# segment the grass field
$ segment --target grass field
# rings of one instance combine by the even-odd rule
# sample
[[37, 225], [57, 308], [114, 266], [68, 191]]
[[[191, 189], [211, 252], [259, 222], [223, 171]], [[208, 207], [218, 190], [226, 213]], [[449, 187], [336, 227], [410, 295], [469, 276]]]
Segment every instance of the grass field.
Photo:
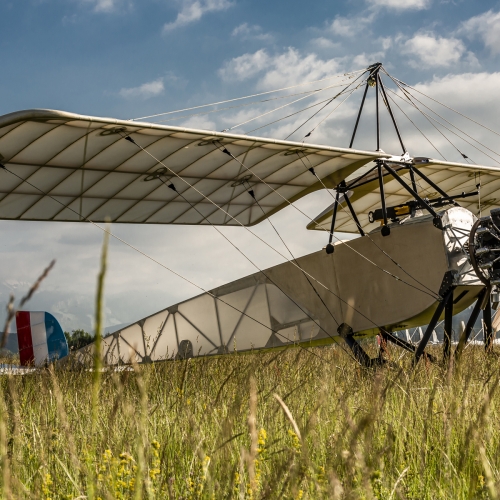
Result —
[[416, 371], [410, 371], [411, 356], [400, 358], [400, 351], [391, 351], [392, 365], [373, 371], [362, 370], [338, 347], [290, 350], [274, 353], [226, 356], [142, 365], [131, 371], [100, 373], [49, 369], [25, 376], [3, 376], [0, 380], [0, 450], [2, 470], [2, 498], [177, 498], [319, 498], [436, 499], [497, 498], [500, 484], [500, 428], [499, 359], [494, 355], [486, 356], [478, 346], [466, 349], [462, 364], [447, 371], [422, 362]]

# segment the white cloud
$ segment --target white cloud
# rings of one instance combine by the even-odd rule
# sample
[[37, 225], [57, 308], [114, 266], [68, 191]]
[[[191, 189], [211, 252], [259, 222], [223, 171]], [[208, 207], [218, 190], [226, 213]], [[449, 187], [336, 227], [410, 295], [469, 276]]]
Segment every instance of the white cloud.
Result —
[[373, 15], [366, 17], [359, 17], [349, 18], [338, 16], [334, 19], [329, 28], [332, 33], [338, 36], [345, 37], [350, 37], [354, 36], [364, 29], [373, 21]]
[[384, 7], [396, 10], [420, 10], [429, 8], [432, 0], [367, 0], [367, 2], [373, 6], [378, 7]]
[[264, 41], [268, 41], [272, 39], [272, 35], [263, 32], [262, 28], [257, 25], [250, 25], [247, 23], [243, 23], [236, 27], [232, 32], [232, 36], [247, 40], [251, 39]]
[[353, 67], [357, 69], [368, 66], [377, 62], [381, 61], [385, 54], [384, 52], [370, 53], [372, 54], [363, 53], [359, 54], [352, 59]]
[[243, 81], [262, 74], [257, 84], [257, 88], [272, 88], [291, 85], [311, 80], [316, 80], [339, 72], [339, 62], [335, 59], [323, 60], [314, 53], [303, 55], [295, 48], [290, 47], [286, 52], [271, 57], [263, 48], [252, 54], [245, 54], [226, 62], [218, 73], [224, 81]]
[[307, 81], [317, 80], [338, 73], [340, 69], [340, 65], [338, 60], [334, 59], [325, 60], [321, 59], [314, 53], [302, 56], [299, 51], [293, 48], [289, 48], [288, 51], [271, 59], [270, 64], [270, 68], [259, 82], [260, 88], [271, 88], [296, 84]]
[[137, 87], [129, 88], [123, 88], [119, 91], [119, 95], [124, 98], [130, 99], [134, 98], [147, 99], [160, 95], [164, 92], [164, 85], [163, 78], [159, 78], [153, 81], [145, 83]]
[[[496, 96], [497, 96], [500, 85], [500, 72], [491, 73], [483, 72], [478, 73], [467, 73], [447, 75], [441, 78], [434, 78], [431, 82], [416, 84], [414, 87], [426, 94], [450, 106], [460, 110], [473, 117], [480, 122], [485, 121], [480, 117], [489, 118], [496, 123], [500, 104]], [[495, 129], [499, 127], [494, 126]]]
[[182, 26], [188, 25], [201, 19], [203, 15], [210, 12], [226, 10], [234, 4], [228, 0], [182, 0], [182, 7], [176, 18], [173, 22], [165, 24], [163, 28], [163, 33], [168, 32]]
[[195, 116], [189, 118], [186, 120], [179, 123], [179, 126], [190, 128], [205, 130], [213, 131], [217, 130], [216, 123], [206, 116]]
[[84, 4], [92, 5], [95, 12], [111, 12], [117, 10], [118, 6], [124, 3], [122, 0], [79, 0]]
[[491, 9], [489, 11], [477, 16], [475, 16], [464, 22], [462, 24], [458, 31], [458, 32], [466, 35], [471, 38], [480, 38], [488, 49], [494, 54], [500, 53], [500, 12], [495, 13]]
[[225, 63], [223, 67], [219, 70], [219, 74], [224, 81], [242, 81], [253, 77], [264, 69], [269, 65], [271, 58], [264, 49], [261, 49], [252, 54], [248, 53], [237, 57]]
[[311, 43], [317, 47], [321, 49], [325, 49], [329, 50], [340, 49], [341, 45], [338, 43], [336, 43], [325, 37], [319, 37], [311, 40]]
[[382, 37], [378, 40], [381, 42], [382, 48], [384, 50], [388, 50], [393, 45], [393, 41], [391, 37]]
[[413, 64], [423, 63], [429, 66], [434, 67], [442, 66], [446, 67], [458, 62], [466, 51], [465, 46], [461, 40], [451, 37], [452, 38], [437, 37], [432, 33], [428, 33], [422, 32], [417, 34], [403, 44], [403, 52], [414, 56], [418, 59], [418, 63]]

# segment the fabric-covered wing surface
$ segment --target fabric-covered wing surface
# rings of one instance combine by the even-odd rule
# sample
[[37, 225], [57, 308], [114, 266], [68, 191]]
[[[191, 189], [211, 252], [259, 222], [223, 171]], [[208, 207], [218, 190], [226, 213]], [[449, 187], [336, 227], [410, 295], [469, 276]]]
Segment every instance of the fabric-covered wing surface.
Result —
[[[78, 221], [87, 219], [98, 222], [108, 218], [113, 222], [131, 223], [186, 224], [206, 224], [205, 216], [213, 224], [238, 224], [203, 196], [204, 195], [244, 225], [255, 224], [287, 205], [286, 200], [292, 201], [323, 187], [308, 169], [312, 167], [328, 187], [333, 187], [342, 179], [373, 159], [384, 155], [361, 151], [320, 146], [152, 124], [82, 116], [65, 112], [45, 110], [28, 110], [0, 117], [0, 161], [19, 178], [4, 170], [0, 170], [0, 219], [29, 220]], [[161, 168], [156, 158], [178, 174], [181, 180], [167, 170], [161, 177], [146, 181], [147, 176]], [[224, 147], [252, 172], [223, 152]], [[124, 136], [129, 136], [146, 151], [126, 140]], [[263, 212], [249, 193], [252, 188]], [[257, 178], [271, 185], [279, 195]], [[172, 182], [177, 192], [167, 187]]]
[[[450, 196], [477, 191], [476, 185], [481, 184], [480, 195], [456, 200], [462, 206], [478, 216], [481, 212], [484, 216], [493, 208], [500, 207], [500, 167], [487, 167], [468, 164], [454, 163], [430, 159], [426, 162], [416, 162], [415, 167], [436, 184]], [[377, 171], [375, 169], [352, 188], [349, 197], [361, 225], [366, 232], [380, 226], [380, 222], [370, 223], [368, 219], [369, 212], [381, 207], [380, 191]], [[387, 174], [384, 178], [384, 188], [387, 207], [399, 205], [414, 198], [391, 176]], [[335, 230], [341, 232], [356, 233], [358, 230], [344, 202], [339, 208], [337, 215]], [[332, 215], [333, 204], [315, 218], [316, 223], [311, 222], [307, 227], [311, 229], [330, 230]], [[430, 200], [440, 197], [438, 192], [417, 175], [416, 178], [419, 195]], [[391, 163], [392, 168], [396, 169], [405, 182], [411, 186], [409, 171], [396, 163]], [[354, 176], [347, 185], [355, 183]]]

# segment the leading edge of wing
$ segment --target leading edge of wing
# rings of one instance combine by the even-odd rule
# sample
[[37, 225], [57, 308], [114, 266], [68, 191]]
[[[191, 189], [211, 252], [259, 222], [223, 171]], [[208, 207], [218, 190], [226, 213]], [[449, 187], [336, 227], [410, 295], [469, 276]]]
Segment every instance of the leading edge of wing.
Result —
[[134, 121], [103, 117], [98, 117], [87, 115], [82, 115], [74, 113], [40, 108], [41, 109], [31, 109], [14, 112], [0, 116], [0, 128], [26, 121], [38, 121], [61, 120], [73, 121], [77, 120], [81, 121], [103, 123], [109, 125], [116, 125], [125, 127], [132, 132], [137, 131], [137, 129], [148, 129], [205, 135], [206, 137], [223, 138], [233, 140], [243, 140], [251, 142], [256, 142], [264, 144], [280, 145], [290, 147], [298, 147], [306, 149], [314, 149], [320, 151], [329, 151], [339, 153], [361, 155], [371, 159], [382, 158], [386, 158], [391, 156], [385, 153], [327, 146], [300, 142], [289, 141], [245, 135], [191, 128], [161, 125], [155, 123]]

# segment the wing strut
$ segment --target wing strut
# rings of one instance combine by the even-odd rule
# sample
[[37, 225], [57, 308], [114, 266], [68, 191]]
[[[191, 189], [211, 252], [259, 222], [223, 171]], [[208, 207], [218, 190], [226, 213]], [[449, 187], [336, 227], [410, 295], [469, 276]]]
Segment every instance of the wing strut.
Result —
[[332, 244], [333, 237], [335, 226], [337, 212], [339, 201], [340, 192], [337, 186], [336, 193], [335, 202], [333, 212], [332, 220], [329, 237], [329, 241], [327, 246], [326, 247], [326, 254], [330, 254], [334, 252], [334, 248]]

